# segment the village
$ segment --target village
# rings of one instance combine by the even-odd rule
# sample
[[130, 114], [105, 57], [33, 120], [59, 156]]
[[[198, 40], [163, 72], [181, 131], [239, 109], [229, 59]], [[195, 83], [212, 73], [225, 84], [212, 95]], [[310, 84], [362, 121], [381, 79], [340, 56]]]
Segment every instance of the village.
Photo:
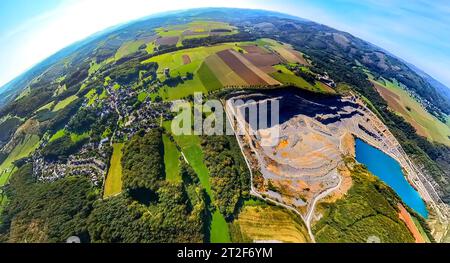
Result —
[[101, 186], [105, 179], [108, 171], [111, 154], [111, 147], [113, 143], [126, 141], [134, 136], [137, 132], [142, 131], [148, 132], [150, 130], [161, 126], [162, 121], [173, 118], [170, 110], [172, 103], [166, 102], [153, 102], [148, 98], [141, 103], [137, 107], [131, 103], [136, 101], [138, 92], [130, 87], [124, 87], [117, 90], [112, 84], [105, 87], [108, 96], [102, 100], [97, 98], [94, 103], [89, 104], [87, 98], [82, 107], [94, 109], [100, 118], [104, 118], [111, 113], [116, 113], [119, 117], [112, 135], [104, 138], [99, 141], [93, 141], [91, 138], [88, 143], [83, 145], [81, 149], [75, 154], [69, 156], [65, 161], [55, 160], [48, 160], [42, 156], [39, 150], [46, 146], [48, 142], [43, 142], [35, 153], [30, 159], [33, 164], [33, 172], [35, 177], [40, 182], [52, 182], [67, 176], [83, 175], [87, 175], [95, 186]]

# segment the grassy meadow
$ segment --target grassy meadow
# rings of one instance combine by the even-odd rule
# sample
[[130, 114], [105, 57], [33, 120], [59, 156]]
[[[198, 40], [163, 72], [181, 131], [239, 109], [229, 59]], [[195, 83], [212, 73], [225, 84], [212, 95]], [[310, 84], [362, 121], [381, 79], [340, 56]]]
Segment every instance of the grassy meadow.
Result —
[[182, 42], [186, 39], [199, 38], [204, 38], [210, 36], [211, 32], [216, 29], [225, 29], [231, 32], [222, 32], [221, 35], [230, 35], [238, 33], [238, 30], [234, 27], [228, 24], [223, 22], [211, 21], [200, 21], [193, 21], [187, 24], [173, 25], [165, 27], [158, 28], [154, 31], [161, 37], [179, 37], [177, 45], [178, 47], [182, 46]]
[[139, 40], [137, 41], [130, 41], [123, 44], [117, 51], [115, 55], [115, 60], [118, 60], [128, 55], [138, 51], [140, 47], [141, 46], [145, 44], [145, 40]]
[[30, 135], [26, 134], [24, 138], [21, 143], [20, 143], [13, 149], [9, 155], [3, 162], [0, 166], [0, 186], [5, 185], [8, 181], [11, 175], [15, 170], [14, 162], [20, 159], [27, 157], [39, 146], [40, 138], [36, 135]]
[[[230, 43], [207, 47], [201, 47], [183, 50], [178, 51], [153, 57], [143, 62], [144, 63], [155, 62], [159, 64], [158, 78], [165, 80], [164, 71], [165, 68], [169, 68], [171, 77], [184, 76], [188, 73], [194, 74], [193, 79], [185, 81], [175, 87], [164, 86], [158, 91], [158, 95], [165, 100], [175, 100], [184, 98], [196, 92], [201, 92], [205, 93], [210, 90], [214, 90], [223, 87], [211, 71], [204, 63], [204, 60], [217, 52], [228, 49], [234, 49], [238, 48], [234, 44]], [[191, 62], [187, 64], [184, 64], [183, 59], [184, 54], [190, 57]]]
[[388, 103], [389, 106], [408, 121], [416, 130], [421, 135], [426, 137], [430, 140], [445, 144], [450, 146], [450, 127], [448, 123], [443, 123], [424, 109], [421, 104], [411, 97], [406, 90], [403, 89], [400, 84], [395, 81], [390, 81], [386, 80], [376, 81], [372, 79], [372, 81], [375, 85], [377, 90]]
[[313, 85], [302, 78], [296, 75], [284, 65], [277, 65], [273, 67], [278, 71], [270, 74], [273, 78], [282, 83], [286, 85], [291, 85], [300, 88], [316, 92], [327, 93], [334, 93], [334, 90], [320, 82], [316, 81], [315, 85]]
[[169, 135], [164, 134], [163, 136], [164, 150], [164, 158], [165, 168], [166, 180], [173, 182], [179, 182], [181, 181], [180, 172], [180, 166], [179, 162], [181, 155], [176, 146], [170, 139]]
[[76, 95], [73, 95], [59, 102], [54, 106], [53, 111], [55, 112], [63, 109], [78, 98]]
[[108, 174], [106, 178], [104, 192], [103, 197], [106, 198], [119, 194], [122, 190], [122, 166], [121, 161], [123, 154], [122, 149], [123, 151], [124, 144], [120, 143], [113, 144], [113, 154], [110, 163], [110, 167], [108, 171]]
[[229, 231], [229, 227], [228, 224], [223, 216], [219, 211], [220, 210], [217, 210], [213, 213], [212, 218], [211, 224], [210, 239], [211, 243], [231, 243], [231, 239]]
[[[210, 198], [212, 203], [214, 201], [212, 196], [211, 187], [209, 180], [209, 171], [203, 161], [204, 155], [200, 143], [200, 137], [196, 135], [184, 135], [174, 136], [175, 141], [182, 151], [189, 164], [198, 175], [200, 183], [203, 187]], [[212, 243], [225, 243], [230, 242], [230, 239], [228, 225], [223, 215], [216, 209], [212, 215], [212, 219], [210, 227], [210, 238]], [[167, 131], [171, 131], [171, 121], [167, 121], [163, 123], [163, 125]]]
[[290, 243], [305, 243], [309, 242], [309, 238], [306, 227], [298, 216], [287, 210], [282, 208], [265, 204], [261, 204], [261, 202], [256, 201], [252, 203], [247, 203], [242, 209], [237, 218], [232, 224], [231, 230], [233, 242], [248, 242], [269, 240], [272, 241], [278, 241]]

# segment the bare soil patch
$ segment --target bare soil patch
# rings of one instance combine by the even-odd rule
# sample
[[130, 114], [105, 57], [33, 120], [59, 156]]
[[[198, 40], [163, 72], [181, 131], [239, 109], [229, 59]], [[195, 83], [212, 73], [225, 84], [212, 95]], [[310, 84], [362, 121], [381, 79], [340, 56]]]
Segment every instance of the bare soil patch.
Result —
[[277, 55], [273, 54], [268, 54], [252, 53], [248, 53], [243, 55], [246, 59], [250, 61], [251, 63], [260, 68], [270, 66], [268, 67], [281, 63], [280, 59]]
[[[380, 86], [377, 82], [372, 82], [378, 92], [393, 110], [397, 112], [405, 117], [409, 115], [404, 107], [399, 102], [400, 98], [398, 95], [384, 87]], [[427, 137], [429, 135], [423, 127], [413, 119], [411, 118], [407, 118], [410, 123], [416, 130], [419, 135]]]
[[266, 54], [268, 54], [268, 52], [260, 47], [255, 45], [250, 45], [248, 46], [243, 46], [242, 48], [249, 53]]
[[179, 39], [178, 35], [173, 37], [163, 37], [156, 40], [156, 44], [159, 46], [173, 46], [177, 44]]
[[266, 85], [269, 84], [265, 81], [249, 68], [240, 60], [233, 54], [231, 50], [227, 50], [216, 53], [234, 72], [235, 72], [245, 81], [250, 85]]
[[398, 206], [400, 211], [399, 216], [399, 217], [406, 225], [412, 234], [415, 239], [415, 242], [418, 243], [425, 243], [425, 242], [422, 236], [413, 221], [410, 215], [407, 211], [403, 206], [404, 205], [399, 204]]
[[184, 66], [185, 65], [189, 64], [191, 63], [191, 59], [190, 56], [185, 54], [185, 55], [182, 56]]

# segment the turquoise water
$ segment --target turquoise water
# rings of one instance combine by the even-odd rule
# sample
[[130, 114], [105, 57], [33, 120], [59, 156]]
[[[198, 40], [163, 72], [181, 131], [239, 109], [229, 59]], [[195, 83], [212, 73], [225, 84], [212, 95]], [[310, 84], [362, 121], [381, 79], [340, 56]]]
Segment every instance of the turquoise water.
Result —
[[418, 193], [409, 183], [404, 176], [401, 168], [398, 162], [393, 158], [374, 147], [359, 139], [356, 139], [356, 158], [358, 162], [367, 166], [368, 170], [379, 178], [393, 189], [407, 205], [419, 214], [426, 218], [428, 217], [428, 212], [425, 204]]

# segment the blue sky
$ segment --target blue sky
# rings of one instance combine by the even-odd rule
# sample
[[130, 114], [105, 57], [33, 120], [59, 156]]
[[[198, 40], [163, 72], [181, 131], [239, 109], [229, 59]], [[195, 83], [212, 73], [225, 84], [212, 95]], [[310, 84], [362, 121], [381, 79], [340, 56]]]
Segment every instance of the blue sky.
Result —
[[446, 0], [316, 0], [168, 0], [161, 1], [153, 0], [0, 0], [0, 87], [27, 69], [64, 47], [110, 26], [148, 15], [164, 11], [198, 7], [215, 6], [253, 8], [267, 9], [287, 13], [312, 20], [348, 32], [377, 45], [414, 64], [448, 86], [450, 86], [450, 3]]

